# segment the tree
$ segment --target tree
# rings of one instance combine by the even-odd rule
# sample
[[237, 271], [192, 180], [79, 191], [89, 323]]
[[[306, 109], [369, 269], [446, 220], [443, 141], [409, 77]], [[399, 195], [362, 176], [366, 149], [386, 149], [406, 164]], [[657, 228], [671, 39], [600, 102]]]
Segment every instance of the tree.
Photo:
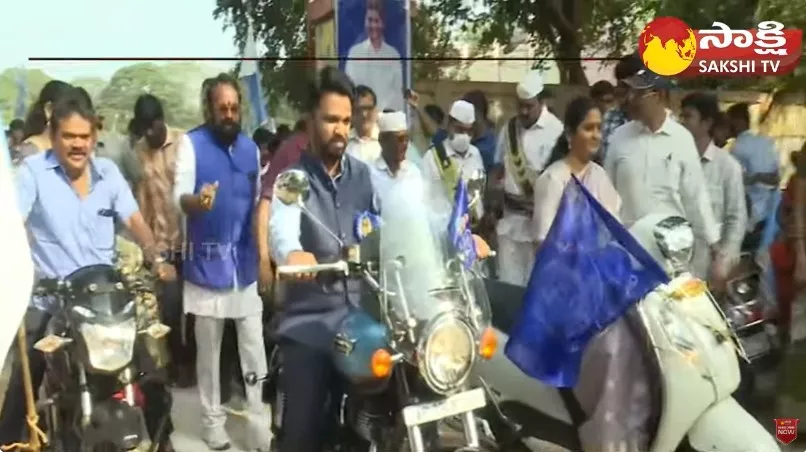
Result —
[[[200, 120], [198, 103], [194, 108], [187, 104], [184, 87], [179, 83], [164, 74], [165, 68], [149, 63], [139, 63], [119, 69], [112, 77], [109, 83], [100, 93], [97, 100], [97, 109], [99, 114], [105, 116], [107, 125], [110, 129], [122, 132], [126, 130], [129, 121], [133, 115], [133, 108], [137, 98], [143, 93], [152, 93], [162, 101], [166, 116], [166, 120], [170, 125], [183, 128], [189, 128], [195, 126]], [[196, 96], [192, 99], [198, 99], [198, 90]]]
[[93, 100], [93, 102], [96, 102], [100, 94], [107, 85], [107, 81], [101, 78], [97, 77], [80, 77], [69, 82], [74, 86], [81, 87], [86, 90]]
[[528, 41], [538, 52], [538, 57], [557, 58], [562, 83], [587, 84], [587, 79], [579, 58], [586, 56], [616, 57], [634, 49], [640, 29], [635, 24], [651, 16], [657, 0], [544, 0], [534, 1], [512, 0], [481, 0], [470, 7], [462, 0], [435, 0], [435, 6], [450, 22], [463, 24], [480, 34], [482, 44], [508, 44], [517, 32], [524, 33]]
[[40, 69], [25, 69], [11, 68], [0, 73], [0, 116], [7, 124], [13, 117], [19, 92], [18, 85], [18, 78], [20, 70], [24, 71], [23, 77], [26, 87], [26, 97], [25, 102], [26, 108], [29, 108], [35, 101], [40, 91], [49, 80], [53, 79]]
[[[310, 80], [313, 64], [303, 60], [308, 57], [306, 11], [306, 2], [297, 0], [218, 0], [213, 16], [225, 19], [225, 28], [230, 27], [235, 29], [235, 42], [240, 48], [244, 47], [249, 19], [255, 26], [256, 41], [263, 43], [267, 50], [265, 55], [273, 59], [260, 61], [263, 86], [268, 96], [272, 110], [277, 110], [283, 100], [299, 109], [303, 104], [305, 91]], [[460, 56], [456, 44], [457, 28], [449, 26], [452, 16], [442, 14], [436, 7], [425, 5], [420, 7], [413, 21], [412, 53], [415, 58], [449, 58]], [[440, 79], [445, 75], [445, 62], [416, 61], [413, 66], [414, 79]]]

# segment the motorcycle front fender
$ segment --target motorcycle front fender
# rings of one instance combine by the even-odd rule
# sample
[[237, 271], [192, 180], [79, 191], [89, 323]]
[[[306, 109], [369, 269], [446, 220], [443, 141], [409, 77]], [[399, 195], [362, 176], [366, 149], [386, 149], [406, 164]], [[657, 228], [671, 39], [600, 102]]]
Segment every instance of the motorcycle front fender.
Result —
[[689, 444], [698, 452], [780, 452], [780, 448], [776, 441], [758, 421], [738, 404], [732, 397], [728, 397], [711, 407], [699, 417], [688, 433]]

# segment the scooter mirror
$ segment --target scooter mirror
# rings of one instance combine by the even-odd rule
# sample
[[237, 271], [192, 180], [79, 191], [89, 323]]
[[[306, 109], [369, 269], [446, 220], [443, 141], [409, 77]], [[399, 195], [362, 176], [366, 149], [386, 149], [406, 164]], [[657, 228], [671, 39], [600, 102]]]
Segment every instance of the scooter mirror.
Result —
[[674, 216], [670, 216], [659, 222], [655, 226], [653, 232], [657, 245], [661, 252], [675, 272], [685, 271], [688, 267], [693, 256], [694, 237], [692, 228], [689, 222], [682, 217]]
[[306, 175], [303, 171], [295, 169], [291, 169], [283, 172], [278, 176], [273, 187], [273, 194], [282, 202], [287, 205], [302, 205], [310, 190], [310, 183]]

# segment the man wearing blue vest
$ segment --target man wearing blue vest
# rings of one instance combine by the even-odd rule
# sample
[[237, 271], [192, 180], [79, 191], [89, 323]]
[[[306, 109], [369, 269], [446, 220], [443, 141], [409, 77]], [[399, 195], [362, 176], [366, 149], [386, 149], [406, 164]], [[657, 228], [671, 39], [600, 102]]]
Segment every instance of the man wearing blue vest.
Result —
[[[230, 449], [230, 440], [224, 428], [226, 414], [221, 405], [219, 364], [221, 343], [226, 319], [233, 319], [237, 330], [241, 366], [244, 372], [266, 375], [267, 369], [262, 332], [262, 301], [257, 292], [258, 260], [252, 220], [259, 190], [259, 151], [255, 143], [240, 130], [241, 91], [238, 80], [224, 73], [206, 83], [204, 97], [205, 124], [190, 131], [182, 139], [177, 152], [174, 197], [186, 216], [186, 246], [183, 273], [185, 283], [183, 297], [185, 311], [196, 315], [195, 330], [197, 346], [197, 376], [202, 408], [203, 438], [209, 448], [215, 450]], [[260, 386], [246, 389], [250, 437], [249, 450], [268, 450], [270, 441], [268, 427], [269, 423], [262, 404]]]
[[[307, 209], [341, 240], [336, 240], [322, 227], [301, 214], [301, 209], [273, 200], [270, 225], [273, 258], [278, 264], [305, 265], [335, 261], [341, 258], [343, 245], [348, 246], [357, 243], [352, 231], [356, 216], [362, 211], [375, 211], [375, 198], [369, 167], [345, 152], [352, 120], [354, 88], [347, 76], [336, 68], [327, 67], [320, 72], [311, 89], [308, 106], [311, 117], [311, 143], [294, 168], [304, 171], [309, 178], [311, 189], [305, 203]], [[319, 278], [319, 281], [295, 281], [286, 283], [283, 310], [278, 314], [277, 327], [284, 367], [280, 383], [286, 396], [279, 450], [283, 452], [318, 452], [322, 449], [328, 417], [325, 411], [329, 394], [336, 395], [330, 400], [340, 400], [339, 378], [329, 356], [337, 325], [346, 313], [350, 304], [357, 305], [361, 282]]]

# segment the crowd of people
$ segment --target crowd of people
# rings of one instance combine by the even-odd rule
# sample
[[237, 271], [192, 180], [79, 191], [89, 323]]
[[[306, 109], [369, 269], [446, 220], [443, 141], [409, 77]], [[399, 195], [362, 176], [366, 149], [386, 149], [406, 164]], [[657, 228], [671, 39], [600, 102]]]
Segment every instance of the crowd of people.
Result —
[[[687, 95], [678, 106], [669, 105], [671, 82], [646, 70], [638, 57], [630, 54], [615, 67], [616, 86], [605, 81], [592, 85], [589, 95], [568, 102], [562, 120], [552, 113], [552, 97], [538, 72], [527, 73], [512, 94], [518, 111], [498, 132], [489, 117], [489, 103], [484, 91], [472, 91], [452, 103], [446, 115], [437, 105], [422, 105], [416, 92], [408, 92], [408, 105], [431, 144], [424, 150], [411, 145], [409, 115], [399, 110], [378, 111], [378, 98], [371, 88], [354, 83], [336, 68], [325, 68], [318, 74], [298, 124], [271, 132], [259, 127], [250, 138], [241, 131], [242, 92], [238, 80], [224, 74], [207, 80], [202, 89], [204, 124], [187, 132], [169, 128], [161, 100], [147, 93], [136, 100], [127, 139], [117, 144], [99, 140], [101, 125], [86, 91], [57, 80], [46, 84], [25, 120], [12, 121], [6, 134], [13, 161], [17, 164], [17, 188], [21, 212], [28, 228], [37, 276], [64, 277], [83, 266], [113, 262], [115, 234], [126, 234], [142, 247], [147, 263], [160, 280], [158, 295], [163, 321], [173, 329], [168, 337], [173, 360], [167, 385], [198, 388], [202, 409], [203, 439], [211, 450], [227, 450], [231, 443], [224, 426], [227, 414], [223, 404], [240, 392], [245, 398], [252, 450], [269, 451], [269, 431], [259, 386], [243, 386], [241, 374], [267, 372], [266, 340], [278, 342], [285, 361], [281, 384], [287, 397], [280, 451], [317, 451], [321, 446], [325, 405], [338, 380], [327, 352], [339, 320], [361, 290], [350, 282], [276, 281], [274, 270], [277, 264], [313, 264], [341, 254], [339, 244], [298, 209], [278, 201], [271, 190], [280, 172], [292, 167], [306, 172], [312, 186], [306, 207], [349, 246], [355, 214], [380, 208], [388, 191], [402, 179], [421, 181], [423, 200], [439, 210], [450, 209], [457, 181], [485, 174], [487, 185], [476, 245], [483, 256], [488, 243], [497, 250], [497, 277], [507, 283], [526, 286], [537, 250], [550, 230], [566, 185], [574, 175], [611, 214], [627, 226], [650, 213], [678, 214], [691, 222], [697, 240], [691, 269], [719, 292], [743, 250], [771, 250], [782, 296], [791, 298], [806, 274], [801, 191], [787, 190], [782, 205], [794, 214], [772, 244], [760, 239], [763, 230], [778, 225], [776, 193], [780, 183], [777, 154], [771, 140], [750, 132], [749, 106], [738, 103], [723, 113], [715, 96], [701, 92]], [[583, 378], [576, 392], [587, 412], [589, 428], [582, 427], [583, 444], [602, 446], [616, 437], [646, 444], [641, 428], [615, 423], [646, 396], [639, 385], [615, 395]], [[16, 442], [23, 429], [25, 407], [19, 365], [15, 366], [0, 418], [0, 445]], [[25, 319], [29, 347], [42, 336], [51, 311], [41, 300], [33, 300]], [[41, 385], [45, 364], [40, 352], [29, 349], [34, 385]], [[167, 384], [157, 384], [144, 395], [160, 401]], [[111, 208], [113, 218], [96, 213]], [[167, 440], [161, 451], [174, 450]]]

